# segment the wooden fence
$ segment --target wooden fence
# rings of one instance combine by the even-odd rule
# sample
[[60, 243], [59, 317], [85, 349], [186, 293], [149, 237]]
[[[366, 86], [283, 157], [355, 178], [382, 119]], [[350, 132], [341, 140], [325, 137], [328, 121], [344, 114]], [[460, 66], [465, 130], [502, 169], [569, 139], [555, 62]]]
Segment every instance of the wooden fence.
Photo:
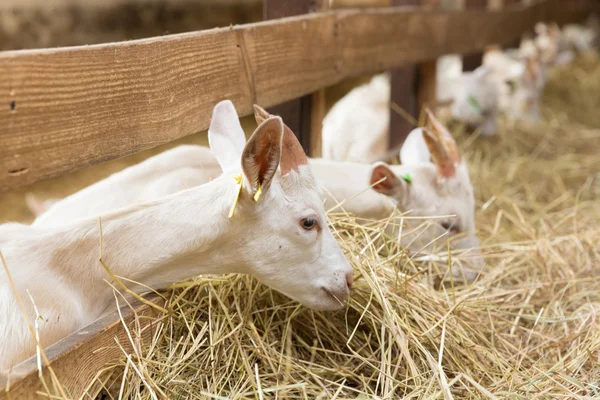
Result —
[[[393, 69], [392, 98], [400, 102], [416, 104], [415, 89], [420, 81], [422, 94], [430, 90], [435, 76], [431, 61], [447, 53], [475, 54], [490, 44], [511, 45], [538, 21], [553, 20], [561, 23], [580, 20], [593, 11], [600, 11], [600, 2], [592, 0], [538, 0], [526, 5], [512, 1], [502, 9], [492, 10], [481, 8], [447, 11], [432, 7], [437, 1], [428, 0], [428, 7], [398, 6], [384, 8], [327, 10], [257, 23], [127, 42], [70, 48], [0, 52], [0, 126], [0, 192], [80, 168], [137, 152], [207, 129], [213, 106], [220, 100], [231, 98], [241, 116], [251, 114], [254, 102], [267, 108], [291, 101], [282, 109], [286, 121], [295, 124], [303, 143], [314, 150], [315, 117], [320, 90], [350, 77]], [[125, 331], [116, 312], [47, 349], [54, 372], [73, 397], [80, 397], [91, 380], [104, 366], [123, 355], [113, 340], [123, 339]], [[27, 399], [44, 390], [38, 375], [36, 359], [30, 359], [15, 368], [8, 381], [0, 376], [0, 387], [11, 389], [0, 392], [0, 399]], [[267, 17], [309, 12], [324, 8], [313, 0], [310, 6], [295, 11], [272, 0], [265, 1]], [[137, 304], [137, 315], [128, 309], [123, 320], [138, 323], [146, 333], [152, 329], [151, 306]], [[392, 119], [391, 132], [398, 137], [405, 134], [407, 127]], [[345, 0], [360, 6], [366, 0]], [[161, 297], [152, 297], [151, 302], [162, 302]], [[52, 383], [45, 367], [46, 382]]]
[[0, 104], [5, 108], [0, 114], [0, 192], [83, 167], [138, 152], [208, 128], [213, 105], [225, 98], [231, 99], [241, 115], [250, 114], [253, 102], [268, 107], [309, 94], [353, 76], [384, 71], [410, 63], [430, 61], [443, 54], [477, 52], [489, 44], [505, 44], [513, 42], [536, 21], [552, 19], [562, 21], [576, 20], [598, 5], [595, 1], [540, 0], [529, 6], [514, 5], [498, 11], [468, 10], [454, 12], [403, 6], [377, 9], [328, 11], [246, 25], [119, 43], [81, 47], [9, 52], [0, 53]]

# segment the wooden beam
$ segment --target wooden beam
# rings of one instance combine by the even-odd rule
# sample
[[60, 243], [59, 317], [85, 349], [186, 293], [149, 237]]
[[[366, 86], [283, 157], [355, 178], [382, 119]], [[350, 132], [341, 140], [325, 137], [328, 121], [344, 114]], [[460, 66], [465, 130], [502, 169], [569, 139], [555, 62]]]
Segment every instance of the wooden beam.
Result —
[[[45, 350], [47, 356], [54, 373], [62, 386], [75, 400], [87, 393], [86, 389], [90, 389], [91, 394], [97, 387], [88, 387], [100, 370], [124, 357], [123, 349], [128, 354], [133, 351], [132, 346], [118, 312], [114, 311], [99, 319], [87, 327], [63, 339]], [[36, 393], [47, 393], [37, 372], [37, 359], [33, 357], [14, 367], [8, 379], [0, 374], [0, 400], [39, 398]], [[150, 306], [134, 300], [131, 309], [128, 305], [121, 307], [124, 322], [127, 326], [135, 340], [148, 343], [159, 320], [157, 320], [158, 312]], [[54, 386], [47, 367], [43, 367], [43, 377], [51, 391], [48, 395], [59, 395], [52, 390]], [[165, 301], [160, 295], [150, 295], [146, 300], [164, 307]], [[10, 391], [4, 390], [10, 383]], [[119, 345], [123, 347], [122, 351]]]
[[[425, 107], [434, 107], [437, 102], [436, 92], [437, 80], [437, 57], [420, 64], [419, 64], [417, 72], [417, 112], [417, 118]], [[420, 0], [421, 6], [430, 9], [441, 9], [442, 6], [439, 0]]]
[[[483, 54], [481, 51], [477, 51], [477, 52], [465, 54], [463, 57], [463, 71], [473, 71], [481, 65], [483, 61]], [[465, 0], [465, 7], [470, 10], [485, 10], [488, 6], [488, 0]]]
[[[305, 151], [309, 156], [316, 157], [320, 156], [321, 150], [321, 126], [325, 111], [325, 97], [323, 89], [316, 92], [269, 108], [268, 111], [283, 118], [298, 138]], [[327, 6], [325, 0], [264, 0], [263, 7], [264, 20], [267, 20], [300, 15], [315, 12], [321, 10]]]
[[[5, 9], [35, 9], [37, 10], [46, 8], [67, 7], [89, 8], [112, 7], [133, 3], [144, 4], [160, 3], [163, 0], [52, 0], [51, 2], [44, 0], [2, 0], [0, 3], [0, 10]], [[195, 0], [196, 3], [211, 5], [214, 4], [251, 4], [260, 3], [262, 0]], [[174, 4], [181, 4], [190, 0], [169, 0], [169, 5]]]
[[[389, 132], [388, 147], [392, 149], [396, 148], [402, 145], [407, 136], [414, 127], [414, 123], [408, 118], [417, 119], [418, 115], [418, 90], [417, 77], [418, 65], [411, 63], [391, 70], [391, 88], [390, 99], [391, 105], [389, 127]], [[420, 0], [391, 0], [390, 4], [393, 6], [417, 6]]]
[[[390, 126], [389, 147], [393, 149], [400, 147], [410, 132], [416, 125], [406, 118], [411, 117], [416, 123], [422, 110], [426, 106], [434, 106], [436, 102], [436, 79], [437, 61], [435, 58], [416, 65], [409, 65], [393, 70], [392, 74], [391, 93], [392, 109], [390, 117]], [[392, 5], [420, 5], [423, 9], [431, 10], [440, 7], [439, 0], [392, 0]], [[402, 109], [405, 115], [400, 114], [398, 109]]]
[[503, 44], [512, 42], [539, 20], [552, 19], [563, 21], [584, 19], [591, 11], [600, 9], [598, 2], [590, 0], [563, 9], [556, 0], [542, 0], [529, 7], [517, 7], [495, 12], [448, 12], [437, 10], [426, 12], [405, 7], [380, 9], [328, 11], [253, 24], [119, 43], [81, 47], [9, 52], [0, 52], [0, 191], [20, 186], [90, 165], [134, 153], [207, 129], [214, 104], [225, 98], [231, 99], [241, 115], [250, 115], [253, 102], [268, 107], [317, 91], [349, 77], [385, 71], [405, 64], [431, 60], [443, 54], [480, 51], [489, 43]]
[[426, 107], [434, 108], [437, 102], [436, 94], [437, 76], [437, 60], [433, 60], [425, 63], [419, 64], [417, 86], [418, 84], [418, 91], [417, 96], [419, 113]]
[[410, 118], [416, 120], [418, 117], [417, 92], [417, 65], [411, 64], [403, 67], [396, 68], [391, 71], [391, 89], [390, 98], [391, 104], [390, 117], [389, 138], [388, 147], [391, 149], [397, 148], [402, 145], [411, 130], [415, 127]]

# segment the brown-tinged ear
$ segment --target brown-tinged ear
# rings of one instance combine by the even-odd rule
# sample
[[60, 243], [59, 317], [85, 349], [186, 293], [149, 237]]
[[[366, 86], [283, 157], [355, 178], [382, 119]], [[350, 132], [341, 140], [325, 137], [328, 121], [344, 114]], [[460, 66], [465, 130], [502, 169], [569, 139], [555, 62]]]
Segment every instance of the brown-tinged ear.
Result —
[[[290, 128], [284, 123], [284, 131], [282, 149], [281, 161], [280, 163], [282, 176], [293, 170], [297, 172], [299, 170], [299, 166], [308, 164], [308, 159], [301, 145]], [[273, 117], [272, 115], [258, 105], [254, 105], [254, 113], [256, 121], [259, 124], [268, 118]]]
[[250, 184], [253, 194], [259, 190], [259, 186], [263, 193], [267, 191], [269, 187], [280, 163], [282, 147], [283, 125], [281, 118], [277, 117], [270, 117], [258, 126], [248, 141], [243, 151], [241, 161], [243, 171]]
[[390, 168], [388, 164], [382, 162], [373, 163], [370, 180], [370, 184], [375, 191], [389, 196], [396, 194], [403, 188], [403, 183], [394, 173]]
[[273, 115], [269, 113], [261, 107], [255, 104], [253, 106], [255, 119], [257, 124], [259, 125], [267, 119], [273, 116]]
[[456, 172], [456, 167], [461, 161], [460, 155], [457, 144], [452, 136], [445, 126], [441, 123], [429, 109], [426, 110], [427, 118], [426, 126], [423, 132], [423, 136], [437, 170], [439, 178], [448, 178], [454, 176]]

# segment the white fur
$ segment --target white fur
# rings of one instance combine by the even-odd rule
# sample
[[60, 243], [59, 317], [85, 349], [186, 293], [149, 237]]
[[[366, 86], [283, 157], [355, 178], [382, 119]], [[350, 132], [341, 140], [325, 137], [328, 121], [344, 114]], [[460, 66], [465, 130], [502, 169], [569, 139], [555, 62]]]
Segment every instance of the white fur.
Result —
[[520, 53], [525, 57], [529, 57], [537, 66], [539, 72], [535, 75], [531, 75], [526, 66], [526, 60], [519, 55], [515, 57], [506, 52], [495, 50], [486, 52], [483, 61], [485, 66], [491, 69], [490, 80], [496, 85], [499, 95], [498, 107], [500, 111], [505, 113], [511, 120], [535, 122], [539, 120], [539, 109], [546, 80], [546, 69], [538, 60], [538, 56], [534, 49], [529, 55], [528, 42], [533, 46], [532, 42], [523, 41], [525, 50]]
[[[136, 281], [153, 288], [163, 288], [174, 282], [201, 274], [246, 273], [254, 275], [262, 282], [311, 308], [323, 310], [340, 308], [347, 298], [352, 269], [329, 230], [318, 188], [308, 166], [304, 165], [284, 176], [276, 172], [259, 201], [254, 202], [248, 182], [256, 177], [245, 176], [239, 203], [232, 218], [227, 217], [238, 189], [233, 174], [242, 172], [231, 165], [220, 165], [223, 169], [232, 171], [202, 185], [183, 190], [176, 185], [169, 186], [176, 194], [102, 213], [103, 240], [103, 259], [115, 275], [126, 279], [131, 289], [137, 292], [147, 291], [144, 287], [129, 282]], [[100, 237], [98, 219], [91, 217], [66, 221], [56, 227], [49, 223], [36, 226], [5, 224], [0, 226], [0, 247], [19, 294], [26, 306], [26, 318], [31, 323], [38, 317], [41, 345], [47, 346], [95, 320], [114, 304], [113, 291], [105, 281], [110, 278], [98, 261]], [[5, 370], [34, 353], [34, 342], [27, 331], [24, 316], [20, 311], [6, 273], [2, 267], [0, 276], [0, 370]], [[231, 103], [227, 101], [215, 107], [213, 123], [237, 117]], [[225, 144], [228, 138], [244, 133], [239, 132], [219, 132], [221, 143], [214, 148], [224, 152], [239, 152], [239, 148]], [[301, 222], [308, 217], [317, 219], [319, 229], [304, 230]], [[280, 118], [264, 122], [254, 135], [267, 123], [284, 133]], [[269, 156], [256, 158], [277, 166], [280, 160], [269, 152]], [[219, 160], [238, 164], [241, 156], [232, 157], [220, 155]], [[269, 149], [281, 144], [281, 136], [271, 135]], [[40, 315], [35, 315], [29, 297], [29, 293], [37, 305]], [[244, 155], [254, 155], [250, 141]], [[128, 191], [129, 187], [111, 188]], [[173, 171], [185, 170], [185, 165]], [[109, 198], [113, 190], [104, 194]]]
[[322, 128], [322, 156], [326, 159], [340, 161], [349, 161], [369, 163], [376, 160], [387, 151], [390, 114], [389, 100], [390, 96], [390, 81], [388, 75], [377, 75], [367, 84], [355, 88], [335, 104], [324, 118]]
[[495, 135], [497, 130], [497, 122], [496, 124], [498, 110], [499, 92], [497, 87], [490, 77], [492, 70], [485, 66], [481, 66], [472, 72], [466, 72], [461, 75], [455, 85], [456, 89], [453, 98], [451, 109], [453, 117], [470, 125], [481, 129], [482, 135], [487, 136]]
[[481, 67], [472, 72], [462, 72], [463, 67], [461, 55], [447, 55], [437, 59], [436, 82], [436, 100], [441, 104], [452, 102], [451, 113], [453, 117], [475, 128], [479, 128], [484, 136], [493, 136], [498, 128], [496, 124], [499, 94], [495, 85], [489, 78], [490, 72], [487, 68]]
[[577, 24], [570, 24], [564, 26], [562, 30], [563, 39], [567, 46], [576, 50], [576, 51], [583, 52], [591, 50], [594, 46], [597, 39], [597, 34], [592, 28]]
[[[407, 138], [401, 150], [402, 166], [389, 166], [398, 178], [407, 173], [412, 179], [412, 183], [399, 185], [392, 195], [385, 195], [370, 189], [370, 179], [374, 167], [367, 164], [319, 159], [310, 159], [310, 165], [314, 175], [322, 188], [326, 208], [334, 207], [338, 202], [344, 201], [343, 209], [361, 218], [359, 222], [368, 219], [379, 219], [389, 217], [396, 208], [402, 211], [410, 211], [410, 217], [404, 222], [416, 229], [425, 222], [414, 217], [428, 217], [438, 215], [456, 215], [456, 218], [446, 218], [450, 221], [456, 220], [461, 229], [458, 233], [450, 232], [451, 246], [458, 249], [477, 248], [479, 243], [475, 233], [473, 188], [470, 182], [467, 166], [464, 162], [460, 164], [455, 177], [445, 180], [439, 180], [423, 137], [421, 129], [414, 129]], [[52, 223], [70, 218], [70, 215], [90, 216], [111, 210], [107, 206], [86, 200], [86, 197], [95, 197], [96, 193], [107, 192], [113, 197], [107, 203], [113, 208], [117, 202], [122, 202], [119, 206], [127, 206], [130, 199], [118, 194], [130, 186], [141, 187], [151, 182], [144, 177], [154, 177], [154, 173], [129, 173], [125, 171], [121, 172], [125, 179], [117, 179], [101, 181], [85, 190], [85, 195], [77, 198], [78, 205], [71, 201], [71, 209], [76, 210], [75, 214], [69, 214], [67, 210], [59, 207], [59, 203], [45, 214], [44, 224]], [[440, 225], [445, 220], [436, 220], [424, 229], [419, 228], [418, 232], [410, 234], [410, 230], [403, 230], [402, 243], [415, 251], [421, 250], [428, 243], [444, 233]], [[137, 190], [140, 195], [136, 201], [141, 201], [153, 199], [151, 191]], [[141, 164], [129, 168], [129, 170], [140, 170], [153, 166], [149, 159], [145, 165]], [[175, 179], [182, 166], [172, 168], [169, 175]], [[204, 166], [215, 162], [208, 153], [203, 153], [206, 157]], [[475, 270], [480, 267], [481, 261], [475, 254], [473, 263]], [[164, 154], [155, 157], [174, 157], [178, 154], [172, 150], [170, 154]], [[395, 235], [399, 232], [391, 228], [388, 233]], [[127, 179], [138, 179], [129, 185]], [[180, 157], [179, 162], [186, 163]], [[166, 173], [162, 170], [156, 173]]]
[[[369, 83], [353, 89], [333, 106], [323, 120], [322, 133], [322, 157], [329, 160], [365, 163], [372, 163], [387, 153], [390, 113], [390, 79], [387, 74], [374, 76]], [[481, 128], [484, 135], [493, 135], [496, 131], [497, 105], [498, 97], [496, 86], [488, 80], [486, 70], [480, 69], [471, 73], [457, 73], [462, 67], [459, 56], [447, 56], [438, 62], [442, 70], [438, 75], [437, 91], [439, 101], [454, 100], [452, 111], [454, 117], [471, 125]], [[481, 111], [473, 106], [469, 98], [471, 96], [481, 107]]]
[[[109, 211], [135, 204], [142, 201], [154, 200], [190, 187], [194, 187], [207, 182], [221, 175], [222, 170], [213, 153], [209, 148], [195, 145], [182, 145], [166, 151], [150, 158], [138, 164], [116, 173], [59, 201], [51, 200], [44, 203], [52, 211], [43, 213], [33, 222], [33, 226], [57, 226], [91, 216], [96, 216]], [[33, 203], [33, 199], [29, 197], [28, 203]]]
[[446, 55], [438, 58], [436, 62], [436, 98], [439, 103], [447, 103], [452, 102], [460, 84], [463, 70], [462, 56], [453, 54], [455, 55]]

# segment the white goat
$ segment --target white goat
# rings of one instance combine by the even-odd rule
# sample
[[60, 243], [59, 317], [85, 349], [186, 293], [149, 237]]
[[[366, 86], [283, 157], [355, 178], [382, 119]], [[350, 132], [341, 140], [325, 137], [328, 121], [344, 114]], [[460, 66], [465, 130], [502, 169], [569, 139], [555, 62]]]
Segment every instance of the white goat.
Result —
[[[84, 218], [87, 218], [145, 201], [154, 200], [175, 193], [184, 189], [206, 183], [222, 174], [222, 170], [210, 148], [193, 145], [182, 145], [165, 151], [142, 162], [118, 172], [61, 200], [51, 199], [42, 203], [29, 194], [26, 198], [28, 207], [38, 216], [32, 225], [37, 226], [57, 226]], [[53, 212], [46, 212], [49, 208]]]
[[[414, 130], [408, 137], [401, 151], [402, 166], [391, 166], [381, 163], [371, 166], [367, 164], [317, 159], [310, 159], [309, 163], [318, 182], [324, 189], [324, 196], [328, 207], [333, 207], [341, 201], [345, 210], [360, 217], [359, 221], [386, 218], [397, 209], [411, 212], [404, 222], [407, 226], [402, 233], [402, 243], [414, 251], [418, 251], [447, 232], [451, 247], [461, 249], [477, 248], [479, 243], [475, 232], [473, 191], [466, 164], [460, 158], [456, 144], [450, 134], [432, 114], [428, 113], [428, 128], [424, 137], [422, 128]], [[172, 179], [177, 179], [178, 171], [185, 170], [185, 161], [174, 148], [158, 156], [169, 166], [168, 159], [178, 157], [171, 170], [153, 170], [154, 163], [150, 159], [141, 164], [135, 165], [64, 200], [68, 207], [58, 203], [35, 221], [34, 224], [52, 225], [76, 218], [88, 217], [108, 211], [110, 207], [130, 205], [131, 197], [119, 195], [129, 187], [137, 187], [139, 196], [135, 201], [147, 201], [153, 192], [142, 189], [145, 185], [152, 186], [160, 173], [168, 173]], [[219, 174], [216, 166], [209, 174], [206, 167], [216, 164], [209, 153], [205, 152], [203, 148], [196, 145], [198, 154], [204, 157], [198, 176]], [[256, 106], [255, 114], [258, 124], [272, 116]], [[482, 261], [473, 249], [472, 269], [478, 271]], [[423, 225], [423, 217], [444, 216], [444, 217]], [[108, 197], [107, 206], [93, 200], [102, 196]], [[369, 186], [385, 176], [387, 181], [377, 184], [372, 191]], [[472, 279], [476, 273], [465, 273], [467, 279]], [[392, 228], [397, 225], [391, 224], [389, 234], [398, 234]], [[435, 163], [431, 162], [431, 153], [435, 154]], [[170, 185], [169, 189], [178, 190], [176, 186]], [[190, 165], [197, 161], [189, 160]], [[286, 126], [285, 130], [292, 134]]]
[[[325, 198], [331, 208], [341, 202], [345, 210], [363, 219], [379, 219], [388, 217], [396, 209], [411, 212], [404, 222], [407, 226], [402, 232], [401, 243], [416, 252], [437, 239], [447, 234], [453, 248], [472, 249], [472, 262], [467, 270], [454, 269], [455, 276], [463, 274], [469, 280], [473, 279], [481, 267], [482, 261], [476, 249], [479, 245], [476, 231], [474, 215], [475, 201], [466, 163], [461, 160], [458, 148], [451, 134], [430, 111], [426, 110], [428, 127], [413, 130], [406, 140], [400, 152], [402, 165], [392, 166], [379, 162], [372, 166], [363, 163], [335, 162], [328, 160], [310, 159], [310, 165], [322, 187], [326, 190]], [[255, 116], [258, 124], [272, 116], [259, 108], [255, 107]], [[423, 225], [422, 217], [445, 216], [434, 223]], [[391, 224], [388, 233], [397, 234], [398, 225]], [[411, 217], [417, 217], [418, 223], [414, 223]], [[374, 190], [368, 190], [371, 185]]]
[[[7, 270], [0, 271], [0, 370], [6, 370], [35, 352], [35, 342], [29, 335], [26, 322], [37, 319], [41, 345], [47, 346], [94, 321], [114, 304], [113, 289], [103, 281], [109, 276], [98, 261], [99, 244], [102, 237], [103, 260], [113, 273], [129, 282], [140, 282], [129, 287], [136, 292], [147, 291], [145, 287], [162, 288], [172, 283], [201, 274], [248, 273], [257, 277], [260, 281], [309, 307], [319, 310], [339, 309], [347, 299], [352, 279], [352, 270], [328, 228], [321, 198], [304, 153], [296, 138], [285, 131], [280, 117], [269, 118], [260, 125], [246, 144], [235, 110], [230, 101], [223, 101], [215, 107], [209, 133], [211, 148], [225, 173], [211, 182], [142, 204], [116, 210], [102, 215], [102, 236], [97, 218], [83, 219], [57, 227], [8, 224], [0, 226], [0, 248], [6, 260]], [[25, 316], [20, 312], [7, 271], [12, 275], [16, 291], [25, 304]], [[36, 304], [40, 314], [35, 312], [30, 297]]]
[[538, 60], [536, 56], [526, 56], [522, 59], [513, 57], [498, 49], [492, 49], [485, 52], [483, 61], [486, 66], [492, 70], [490, 77], [498, 89], [499, 95], [499, 111], [506, 113], [512, 120], [535, 122], [539, 120], [539, 108], [546, 79], [545, 69]]
[[515, 80], [513, 80], [514, 86], [509, 88], [510, 92], [509, 99], [506, 109], [507, 114], [512, 120], [519, 121], [538, 122], [540, 118], [540, 106], [542, 99], [546, 78], [545, 69], [536, 59], [528, 58], [524, 62], [524, 67], [520, 76]]
[[[387, 151], [390, 115], [390, 77], [386, 74], [373, 76], [371, 81], [352, 90], [335, 104], [324, 118], [322, 128], [322, 158], [330, 160], [369, 163], [379, 160]], [[437, 100], [453, 100], [452, 115], [456, 118], [482, 130], [483, 135], [493, 135], [496, 131], [496, 119], [497, 97], [496, 88], [487, 78], [487, 69], [481, 68], [473, 72], [463, 73], [458, 76], [444, 76], [443, 80], [438, 79], [437, 90], [441, 95]], [[448, 65], [451, 70], [455, 69], [453, 65]]]
[[579, 24], [569, 24], [564, 26], [562, 30], [562, 37], [566, 45], [570, 48], [574, 49], [579, 52], [583, 52], [591, 50], [596, 46], [598, 38], [598, 33], [593, 26], [594, 20], [590, 19], [587, 26]]
[[499, 95], [498, 90], [494, 83], [490, 78], [492, 69], [482, 66], [471, 72], [462, 72], [463, 67], [461, 55], [447, 55], [437, 59], [436, 90], [436, 98], [439, 104], [451, 103], [451, 115], [458, 120], [465, 122], [472, 127], [480, 129], [483, 136], [494, 136], [497, 130], [498, 99]]
[[355, 88], [336, 103], [327, 114], [323, 120], [322, 127], [322, 158], [338, 161], [350, 161], [368, 163], [374, 162], [387, 151], [390, 114], [390, 77], [384, 74], [373, 77], [369, 83]]
[[463, 70], [462, 56], [457, 54], [440, 56], [436, 61], [436, 98], [437, 102], [443, 104], [452, 102], [455, 94], [460, 83]]
[[486, 66], [481, 66], [471, 72], [464, 72], [454, 83], [450, 80], [438, 82], [438, 86], [451, 85], [455, 88], [452, 98], [451, 112], [453, 117], [470, 125], [471, 127], [480, 129], [483, 136], [492, 136], [496, 134], [497, 130], [497, 123], [499, 92], [497, 85], [490, 78], [492, 70]]

